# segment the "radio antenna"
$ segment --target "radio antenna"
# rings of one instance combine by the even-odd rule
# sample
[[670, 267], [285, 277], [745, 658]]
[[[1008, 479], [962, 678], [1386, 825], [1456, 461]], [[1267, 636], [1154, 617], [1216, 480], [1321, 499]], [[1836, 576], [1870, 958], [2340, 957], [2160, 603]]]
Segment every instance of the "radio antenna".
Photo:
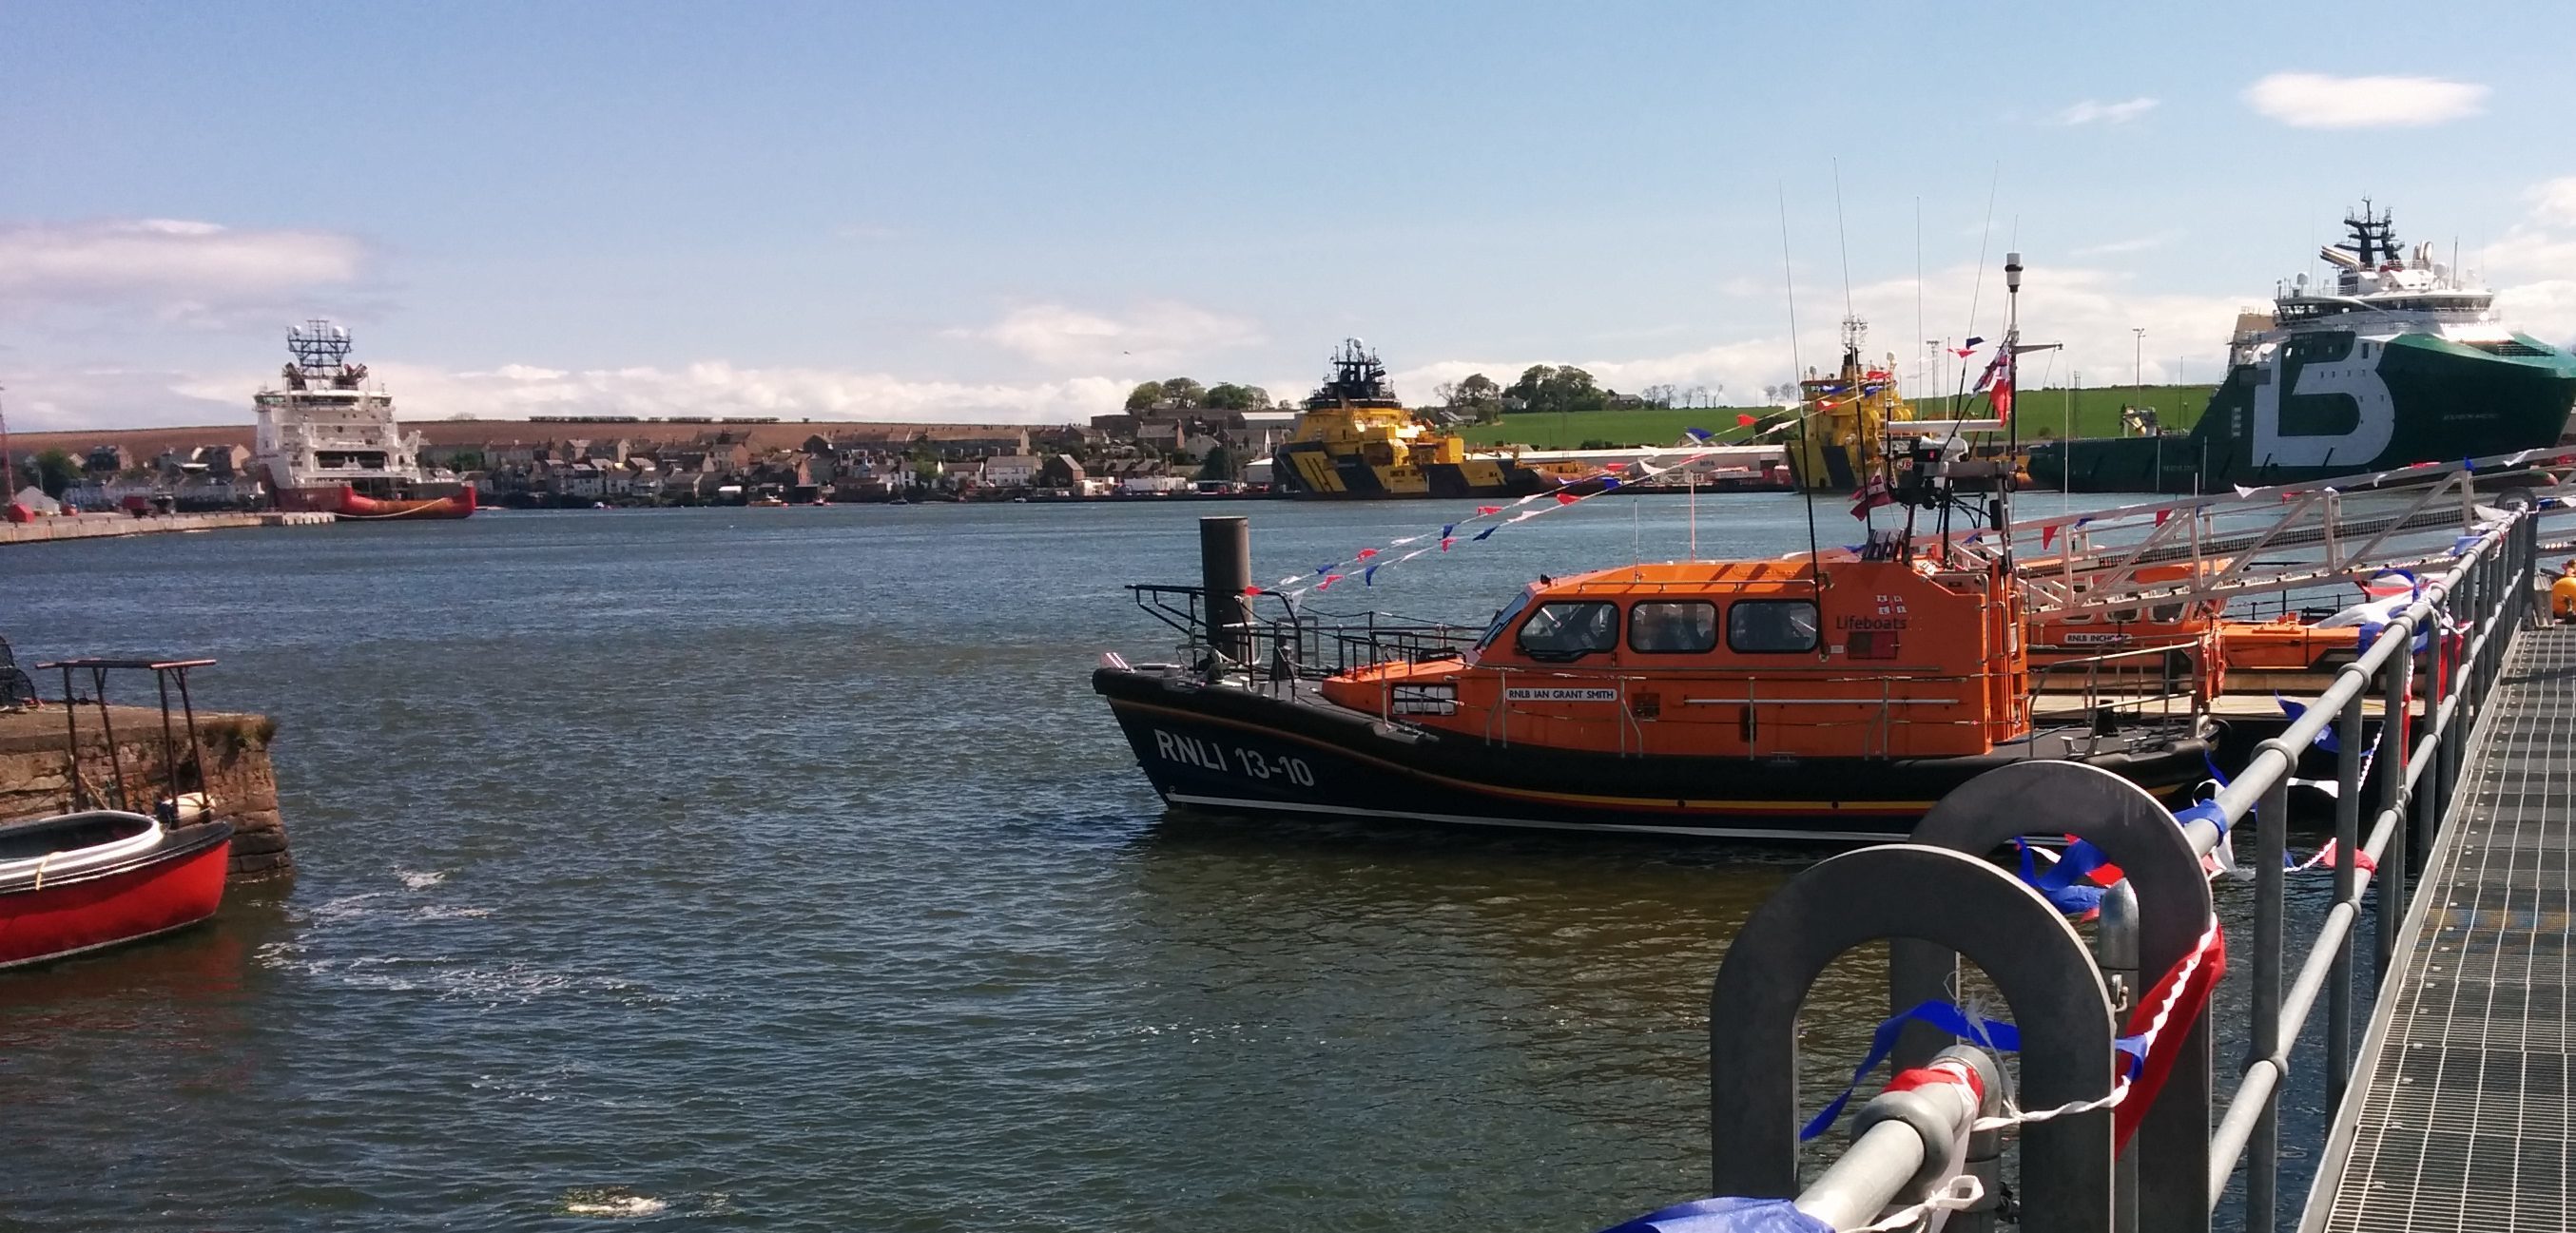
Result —
[[[1916, 335], [1920, 338], [1925, 332], [1924, 291], [1922, 260], [1921, 203], [1919, 194], [1914, 200], [1914, 224], [1917, 319]], [[1917, 371], [1916, 394], [1919, 399], [1926, 388], [1923, 365], [1918, 357], [1916, 364]]]
[[[1782, 236], [1783, 267], [1790, 327], [1790, 341], [1793, 365], [1793, 382], [1800, 391], [1799, 438], [1801, 448], [1812, 445], [1812, 426], [1806, 413], [1794, 299], [1794, 273], [1790, 255], [1788, 223], [1785, 206], [1785, 183], [1777, 186]], [[1798, 479], [1803, 502], [1810, 549], [1810, 586], [1818, 611], [1819, 629], [1823, 628], [1822, 607], [1822, 576], [1814, 507], [1814, 476], [1810, 474]], [[1818, 640], [1819, 655], [1823, 655], [1825, 644], [1821, 636]]]
[[1846, 319], [1854, 316], [1848, 253], [1847, 232], [1845, 226], [1843, 201], [1839, 181], [1839, 161], [1836, 157], [1831, 163], [1837, 214], [1837, 234], [1846, 304]]

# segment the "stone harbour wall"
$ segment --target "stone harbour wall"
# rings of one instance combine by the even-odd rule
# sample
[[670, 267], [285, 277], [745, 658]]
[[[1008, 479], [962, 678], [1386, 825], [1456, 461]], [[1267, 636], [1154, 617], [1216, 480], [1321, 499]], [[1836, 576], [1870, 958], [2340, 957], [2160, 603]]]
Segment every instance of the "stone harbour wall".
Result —
[[[206, 764], [206, 786], [216, 816], [234, 824], [229, 870], [235, 880], [291, 875], [293, 863], [279, 809], [270, 748], [276, 724], [262, 715], [200, 712], [196, 722]], [[69, 811], [74, 799], [64, 708], [56, 702], [36, 709], [0, 714], [0, 823]], [[170, 791], [159, 709], [117, 706], [109, 708], [126, 797], [134, 811], [149, 813]], [[78, 714], [80, 743], [79, 773], [94, 805], [115, 805], [117, 778], [98, 710], [84, 705]], [[173, 727], [182, 792], [197, 790], [185, 725], [174, 716]]]
[[160, 533], [172, 533], [234, 528], [329, 525], [336, 520], [333, 514], [313, 512], [259, 512], [251, 513], [203, 513], [135, 517], [121, 513], [92, 513], [44, 516], [27, 523], [0, 522], [0, 545]]

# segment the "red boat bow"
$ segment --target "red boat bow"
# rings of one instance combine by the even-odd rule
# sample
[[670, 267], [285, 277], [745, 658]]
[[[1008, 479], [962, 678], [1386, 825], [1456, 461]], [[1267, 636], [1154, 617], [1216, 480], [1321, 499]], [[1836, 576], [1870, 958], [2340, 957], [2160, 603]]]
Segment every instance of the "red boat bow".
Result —
[[0, 968], [48, 960], [155, 935], [207, 919], [220, 905], [228, 865], [231, 824], [217, 821], [164, 830], [152, 818], [112, 811], [95, 811], [0, 826]]

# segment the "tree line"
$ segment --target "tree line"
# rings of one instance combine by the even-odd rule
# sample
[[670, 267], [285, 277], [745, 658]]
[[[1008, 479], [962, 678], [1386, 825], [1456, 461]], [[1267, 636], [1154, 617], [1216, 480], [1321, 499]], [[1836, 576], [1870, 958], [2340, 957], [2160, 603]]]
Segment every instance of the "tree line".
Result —
[[1162, 381], [1146, 381], [1135, 386], [1127, 397], [1123, 409], [1132, 412], [1161, 408], [1181, 410], [1196, 409], [1231, 412], [1262, 410], [1274, 405], [1270, 395], [1263, 387], [1227, 382], [1208, 387], [1189, 377], [1175, 377]]
[[1724, 387], [1693, 386], [1686, 390], [1673, 384], [1649, 385], [1633, 396], [1603, 385], [1589, 372], [1575, 365], [1531, 365], [1510, 386], [1500, 386], [1480, 372], [1434, 389], [1446, 408], [1473, 415], [1481, 422], [1494, 422], [1506, 408], [1529, 413], [1566, 413], [1647, 407], [1662, 408], [1716, 406]]
[[[1503, 386], [1481, 372], [1438, 385], [1433, 391], [1439, 406], [1486, 423], [1498, 421], [1506, 409], [1534, 413], [1579, 412], [1613, 409], [1715, 407], [1725, 385], [1681, 387], [1673, 384], [1649, 385], [1633, 396], [1602, 385], [1591, 373], [1577, 366], [1533, 364], [1513, 384]], [[1232, 412], [1268, 409], [1277, 405], [1264, 387], [1226, 382], [1209, 387], [1187, 376], [1136, 384], [1124, 402], [1129, 413], [1157, 409]], [[1773, 388], [1765, 387], [1766, 400], [1777, 401]], [[1795, 384], [1779, 387], [1795, 393]]]
[[53, 448], [36, 453], [21, 455], [14, 460], [16, 465], [0, 486], [0, 502], [5, 502], [9, 495], [26, 486], [35, 485], [49, 496], [57, 498], [86, 475], [81, 461], [62, 448]]

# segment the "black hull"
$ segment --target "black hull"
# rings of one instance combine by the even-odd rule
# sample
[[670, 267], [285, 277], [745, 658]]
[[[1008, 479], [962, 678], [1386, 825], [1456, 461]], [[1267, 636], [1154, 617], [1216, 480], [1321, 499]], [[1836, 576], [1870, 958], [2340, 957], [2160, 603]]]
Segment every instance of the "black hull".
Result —
[[[1730, 839], [1871, 842], [1903, 837], [1934, 801], [1979, 774], [2013, 762], [2075, 754], [2067, 736], [2048, 736], [1985, 756], [1934, 759], [1639, 757], [1502, 745], [1396, 727], [1302, 694], [1285, 697], [1229, 686], [1201, 686], [1172, 671], [1102, 668], [1094, 675], [1094, 688], [1108, 700], [1147, 776], [1169, 804], [1211, 811], [1384, 819], [1431, 823], [1699, 836]], [[2170, 798], [2206, 776], [2206, 743], [2191, 739], [2081, 758]]]

